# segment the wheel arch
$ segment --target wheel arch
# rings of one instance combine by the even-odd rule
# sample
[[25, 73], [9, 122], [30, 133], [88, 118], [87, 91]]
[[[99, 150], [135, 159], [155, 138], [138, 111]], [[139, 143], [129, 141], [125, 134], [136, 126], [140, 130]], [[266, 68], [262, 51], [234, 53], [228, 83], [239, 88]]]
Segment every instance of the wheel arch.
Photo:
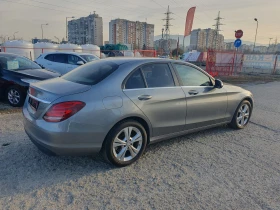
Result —
[[129, 120], [133, 120], [139, 122], [144, 128], [147, 134], [147, 144], [151, 143], [150, 142], [150, 137], [152, 133], [152, 128], [150, 124], [143, 118], [138, 116], [130, 116], [126, 117], [120, 120], [112, 126], [108, 133], [106, 135], [105, 139], [104, 138], [103, 145], [104, 145], [105, 140], [109, 134], [113, 128], [114, 128], [118, 125], [124, 122]]
[[[254, 103], [253, 99], [250, 97], [245, 97], [242, 101], [246, 100], [250, 102], [251, 106], [252, 109], [253, 109]], [[251, 111], [252, 111], [252, 110], [251, 110]]]

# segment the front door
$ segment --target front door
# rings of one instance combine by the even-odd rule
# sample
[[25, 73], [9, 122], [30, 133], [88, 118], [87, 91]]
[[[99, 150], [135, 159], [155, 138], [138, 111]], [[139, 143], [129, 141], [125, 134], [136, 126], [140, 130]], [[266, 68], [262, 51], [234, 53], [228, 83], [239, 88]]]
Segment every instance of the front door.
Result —
[[179, 132], [184, 130], [185, 128], [186, 104], [185, 95], [181, 87], [175, 85], [172, 72], [168, 63], [151, 63], [136, 70], [127, 81], [125, 87], [124, 92], [142, 111], [147, 117], [151, 123], [153, 128], [153, 137]]
[[186, 124], [186, 129], [194, 129], [206, 126], [208, 126], [224, 122], [226, 121], [227, 99], [227, 93], [225, 89], [219, 89], [215, 88], [212, 79], [206, 74], [202, 72], [204, 71], [189, 65], [179, 64], [173, 64], [181, 84], [184, 92], [186, 96], [187, 105]]

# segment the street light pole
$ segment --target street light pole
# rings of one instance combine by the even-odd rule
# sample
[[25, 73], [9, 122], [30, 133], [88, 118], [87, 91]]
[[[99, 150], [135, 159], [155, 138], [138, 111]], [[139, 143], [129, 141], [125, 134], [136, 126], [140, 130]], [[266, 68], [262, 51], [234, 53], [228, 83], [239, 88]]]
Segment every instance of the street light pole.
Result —
[[256, 31], [254, 44], [253, 53], [255, 50], [256, 41], [258, 29], [258, 19], [257, 18], [253, 19], [257, 22], [257, 26]]
[[68, 19], [72, 18], [71, 19], [76, 18], [73, 16], [71, 17], [66, 17], [66, 41], [68, 41]]
[[14, 31], [13, 37], [15, 41], [15, 34], [19, 32], [19, 31], [15, 32]]
[[42, 35], [42, 39], [44, 39], [43, 30], [43, 26], [46, 25], [47, 27], [48, 23], [45, 24], [41, 24]]

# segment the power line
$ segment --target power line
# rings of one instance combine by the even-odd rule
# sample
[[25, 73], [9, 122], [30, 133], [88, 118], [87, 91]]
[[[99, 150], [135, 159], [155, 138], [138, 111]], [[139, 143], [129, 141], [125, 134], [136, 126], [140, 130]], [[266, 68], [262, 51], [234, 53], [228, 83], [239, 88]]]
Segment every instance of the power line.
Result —
[[[0, 0], [1, 1], [11, 2], [11, 3], [24, 5], [34, 7], [46, 9], [60, 12], [65, 12], [69, 13], [69, 11], [65, 11], [51, 8], [44, 7], [35, 5], [28, 4], [20, 2], [16, 2], [8, 0]], [[77, 14], [79, 13], [74, 13]]]
[[52, 4], [47, 3], [35, 0], [28, 0], [31, 1], [36, 2], [42, 4], [53, 6], [67, 9], [70, 9], [74, 11], [75, 10], [79, 10], [84, 12], [88, 12], [88, 11], [75, 8], [71, 8], [63, 6]]

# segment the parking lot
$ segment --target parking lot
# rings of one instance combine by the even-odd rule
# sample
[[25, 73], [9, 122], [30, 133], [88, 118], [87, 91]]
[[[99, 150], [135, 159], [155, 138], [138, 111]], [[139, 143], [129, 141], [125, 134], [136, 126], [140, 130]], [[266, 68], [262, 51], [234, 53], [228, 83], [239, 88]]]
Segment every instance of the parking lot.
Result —
[[39, 151], [31, 142], [25, 134], [22, 123], [22, 115], [20, 110], [4, 111], [0, 112], [0, 209], [159, 209], [244, 209], [248, 210], [267, 209], [280, 209], [280, 81], [261, 84], [249, 83], [241, 85], [253, 92], [255, 100], [255, 104], [251, 122], [246, 129], [237, 131], [224, 126], [170, 140], [149, 146], [143, 157], [135, 164], [125, 168], [116, 168], [103, 162], [101, 157], [49, 157]]

